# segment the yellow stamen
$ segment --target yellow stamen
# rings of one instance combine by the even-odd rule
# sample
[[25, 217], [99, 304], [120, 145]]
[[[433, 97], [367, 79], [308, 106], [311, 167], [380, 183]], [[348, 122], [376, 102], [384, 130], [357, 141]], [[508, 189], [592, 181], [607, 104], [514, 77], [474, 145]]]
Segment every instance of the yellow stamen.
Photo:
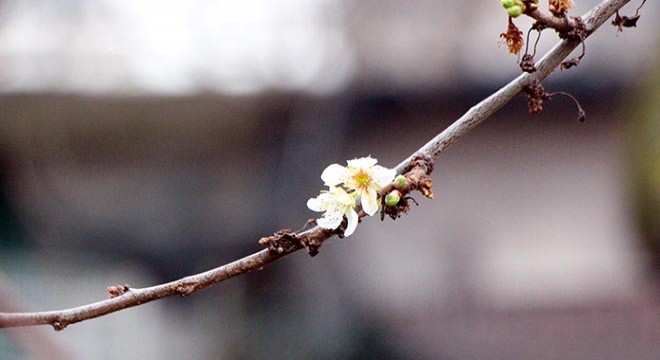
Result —
[[354, 177], [355, 183], [361, 187], [366, 187], [370, 184], [371, 180], [370, 175], [364, 172], [358, 172]]

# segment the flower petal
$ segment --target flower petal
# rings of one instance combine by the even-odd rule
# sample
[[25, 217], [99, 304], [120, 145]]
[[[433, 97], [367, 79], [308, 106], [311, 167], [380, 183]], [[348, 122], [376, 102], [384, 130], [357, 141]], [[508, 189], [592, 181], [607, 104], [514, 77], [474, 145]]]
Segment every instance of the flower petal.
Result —
[[307, 206], [310, 210], [319, 212], [324, 210], [321, 207], [322, 202], [317, 198], [310, 198], [307, 202]]
[[338, 164], [331, 164], [322, 172], [321, 177], [325, 184], [329, 186], [336, 186], [342, 183], [344, 179], [346, 172], [346, 168]]
[[376, 213], [378, 209], [377, 194], [376, 190], [370, 188], [366, 191], [362, 192], [361, 197], [362, 207], [365, 212], [366, 213], [371, 216]]
[[377, 184], [381, 187], [383, 187], [393, 181], [393, 180], [396, 175], [396, 170], [386, 168], [378, 165], [374, 167], [374, 179]]
[[351, 208], [346, 212], [347, 222], [347, 226], [345, 230], [344, 235], [346, 237], [350, 236], [355, 230], [358, 224], [359, 217], [355, 210]]
[[339, 187], [335, 188], [332, 188], [332, 193], [334, 197], [333, 201], [334, 201], [339, 205], [343, 206], [344, 207], [351, 207], [355, 206], [355, 202], [354, 197], [347, 193], [343, 188]]
[[317, 219], [317, 225], [323, 228], [328, 229], [336, 229], [341, 223], [343, 219], [343, 215], [341, 212], [331, 211], [326, 211], [321, 218]]
[[372, 158], [369, 156], [370, 157], [357, 158], [352, 160], [348, 160], [347, 163], [349, 167], [362, 168], [367, 168], [372, 167], [377, 163], [377, 159]]

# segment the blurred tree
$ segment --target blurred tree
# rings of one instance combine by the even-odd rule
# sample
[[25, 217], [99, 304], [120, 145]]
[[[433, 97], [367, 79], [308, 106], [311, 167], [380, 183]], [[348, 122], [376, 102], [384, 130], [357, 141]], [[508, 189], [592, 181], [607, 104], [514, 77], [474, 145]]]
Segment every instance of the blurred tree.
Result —
[[24, 238], [21, 234], [21, 229], [17, 219], [10, 203], [8, 194], [7, 193], [7, 178], [11, 170], [11, 167], [9, 163], [9, 158], [0, 148], [0, 247], [13, 246], [20, 245]]
[[656, 65], [648, 80], [637, 93], [630, 109], [633, 114], [627, 130], [631, 161], [632, 183], [634, 189], [636, 212], [640, 227], [642, 239], [650, 254], [653, 269], [660, 275], [660, 107], [660, 67], [658, 63], [660, 52], [656, 58]]

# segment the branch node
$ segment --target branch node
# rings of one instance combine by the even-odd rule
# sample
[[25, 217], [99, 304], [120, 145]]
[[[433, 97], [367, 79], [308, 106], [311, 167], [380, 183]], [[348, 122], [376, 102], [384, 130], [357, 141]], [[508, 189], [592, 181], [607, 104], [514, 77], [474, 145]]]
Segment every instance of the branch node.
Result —
[[64, 330], [67, 327], [68, 323], [64, 321], [58, 320], [53, 320], [50, 325], [52, 326], [55, 331], [60, 331]]
[[412, 172], [413, 169], [418, 168], [422, 170], [427, 176], [433, 171], [434, 167], [434, 163], [433, 159], [429, 156], [421, 153], [416, 153], [411, 159], [409, 164], [404, 168], [403, 172], [404, 174]]
[[183, 297], [184, 297], [196, 291], [197, 287], [195, 283], [182, 281], [176, 285], [176, 292]]
[[396, 183], [390, 185], [380, 190], [385, 194], [395, 189], [401, 193], [400, 200], [395, 205], [391, 206], [386, 205], [386, 196], [381, 196], [381, 221], [384, 220], [385, 214], [394, 220], [401, 217], [401, 214], [408, 213], [410, 209], [409, 201], [414, 202], [418, 206], [418, 202], [407, 194], [414, 190], [421, 192], [424, 196], [430, 199], [434, 199], [434, 194], [432, 190], [432, 180], [427, 176], [433, 171], [434, 163], [432, 158], [419, 152], [413, 156], [408, 165], [404, 168], [403, 172], [406, 179], [404, 186]]
[[428, 175], [433, 171], [434, 165], [433, 159], [426, 155], [418, 153], [411, 160], [408, 166], [404, 170], [405, 176], [409, 185], [407, 191], [404, 189], [403, 195], [404, 195], [413, 190], [420, 191], [426, 198], [433, 199], [434, 195], [432, 189], [432, 182]]
[[562, 70], [571, 68], [578, 65], [581, 59], [585, 56], [586, 52], [586, 47], [584, 41], [588, 34], [584, 22], [579, 18], [574, 18], [577, 23], [577, 26], [571, 30], [565, 33], [560, 34], [561, 37], [567, 39], [575, 39], [580, 41], [582, 51], [578, 57], [574, 58], [564, 61], [559, 65]]
[[114, 298], [122, 295], [129, 291], [131, 286], [129, 284], [125, 284], [123, 285], [119, 285], [111, 286], [107, 287], [107, 291], [109, 294], [110, 298]]
[[[258, 243], [268, 248], [271, 253], [282, 254], [295, 250], [302, 246], [308, 248], [311, 256], [311, 248], [306, 241], [301, 238], [291, 229], [281, 229], [270, 236], [261, 238]], [[309, 220], [303, 228], [304, 229], [312, 224]], [[319, 245], [316, 247], [320, 247], [320, 243]]]

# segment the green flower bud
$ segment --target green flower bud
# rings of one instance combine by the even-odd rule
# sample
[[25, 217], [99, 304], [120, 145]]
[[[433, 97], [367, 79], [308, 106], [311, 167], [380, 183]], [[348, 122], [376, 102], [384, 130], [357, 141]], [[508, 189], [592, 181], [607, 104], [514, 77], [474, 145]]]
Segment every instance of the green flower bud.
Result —
[[400, 200], [401, 194], [398, 190], [393, 190], [385, 196], [385, 204], [388, 206], [396, 206]]
[[509, 16], [514, 18], [517, 17], [522, 14], [522, 9], [520, 6], [516, 5], [506, 9]]
[[402, 175], [399, 175], [395, 177], [394, 181], [396, 186], [402, 188], [400, 187], [404, 187], [407, 185], [407, 181], [406, 177]]
[[515, 5], [516, 5], [516, 0], [500, 0], [501, 3], [504, 8], [507, 9]]

